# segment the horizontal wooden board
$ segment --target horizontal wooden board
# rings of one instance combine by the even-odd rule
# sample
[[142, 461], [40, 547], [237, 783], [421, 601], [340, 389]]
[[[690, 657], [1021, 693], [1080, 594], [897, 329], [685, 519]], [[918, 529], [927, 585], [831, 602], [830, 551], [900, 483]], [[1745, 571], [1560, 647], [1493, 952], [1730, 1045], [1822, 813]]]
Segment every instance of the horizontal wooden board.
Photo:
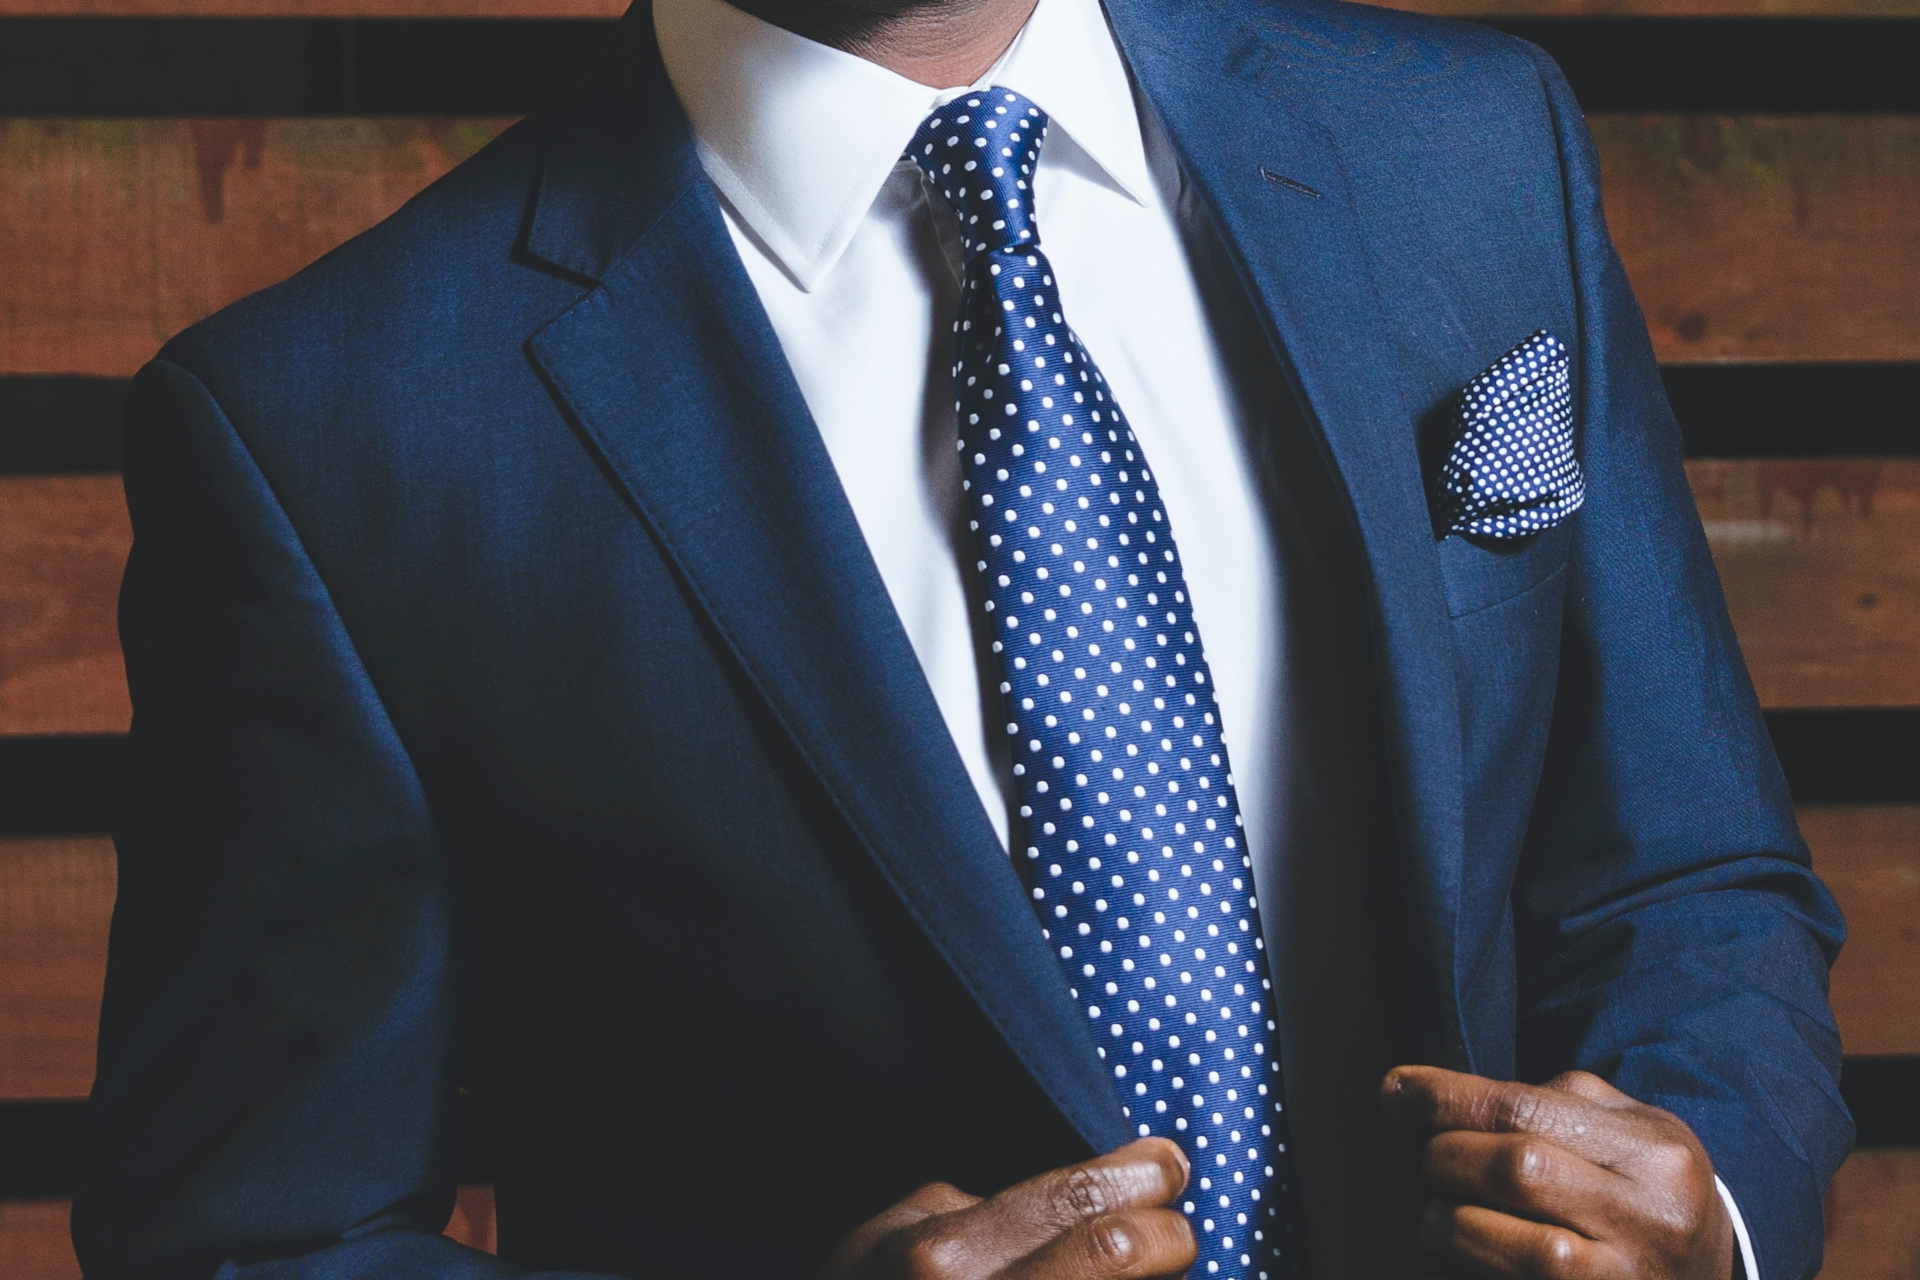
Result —
[[170, 335], [226, 303], [285, 277], [383, 217], [503, 129], [502, 120], [336, 118], [284, 120], [0, 120], [0, 261], [0, 372], [127, 375], [147, 360]]
[[103, 837], [0, 839], [0, 1099], [34, 1099], [84, 1096], [91, 1088], [100, 996], [105, 972], [107, 935], [115, 892], [115, 861], [111, 843]]
[[[626, 9], [626, 0], [0, 0], [0, 16], [153, 16], [184, 17], [497, 18], [616, 17]], [[1452, 17], [1580, 17], [1603, 16], [1713, 17], [1756, 16], [1920, 16], [1917, 0], [1389, 0], [1385, 7]]]
[[80, 1280], [81, 1272], [73, 1253], [69, 1231], [70, 1206], [65, 1200], [33, 1200], [29, 1201], [0, 1201], [0, 1275], [12, 1280]]
[[[1912, 1211], [1920, 1201], [1920, 1149], [1884, 1149], [1856, 1152], [1839, 1171], [1829, 1192], [1826, 1208], [1826, 1262], [1821, 1274], [1823, 1280], [1912, 1280], [1914, 1260], [1920, 1256], [1920, 1214]], [[63, 1201], [0, 1202], [0, 1273], [12, 1280], [78, 1280], [80, 1273], [68, 1237], [68, 1204]], [[494, 1253], [493, 1202], [491, 1187], [462, 1187], [446, 1235], [465, 1244]]]
[[[1920, 4], [1913, 0], [1366, 0], [1403, 11], [1459, 18], [1548, 17], [1899, 17], [1920, 15]], [[43, 0], [50, 3], [79, 2], [75, 0]], [[0, 3], [20, 3], [24, 0], [0, 0]]]
[[[91, 1086], [94, 1038], [115, 883], [113, 850], [104, 837], [0, 839], [0, 1099], [83, 1097]], [[1833, 976], [1832, 998], [1847, 1053], [1859, 1055], [1920, 1055], [1920, 896], [1920, 806], [1807, 806], [1800, 808], [1801, 824], [1814, 854], [1816, 868], [1835, 893], [1851, 924], [1851, 937]], [[469, 1216], [480, 1221], [477, 1201]]]
[[[0, 122], [0, 254], [11, 266], [0, 278], [0, 373], [127, 375], [176, 330], [238, 296], [285, 276], [381, 217], [501, 128], [502, 120], [339, 119], [317, 120], [16, 120]], [[1920, 116], [1801, 117], [1596, 116], [1611, 222], [1664, 360], [1920, 360]]]
[[131, 715], [116, 629], [116, 594], [132, 538], [119, 477], [112, 475], [83, 476], [0, 476], [0, 732], [19, 734], [77, 734], [126, 732]]
[[494, 1194], [491, 1186], [476, 1185], [460, 1187], [452, 1217], [445, 1230], [446, 1235], [466, 1245], [490, 1253], [497, 1253], [497, 1236]]
[[1821, 1280], [1911, 1280], [1920, 1273], [1920, 1149], [1895, 1149], [1856, 1151], [1839, 1171], [1829, 1192], [1826, 1207], [1826, 1257]]
[[1688, 463], [1688, 472], [1723, 581], [1734, 623], [1763, 704], [1772, 707], [1920, 706], [1920, 459], [1769, 459], [1765, 460], [1698, 460]]
[[335, 18], [393, 19], [398, 18], [465, 18], [494, 19], [617, 18], [627, 8], [627, 0], [0, 0], [0, 18], [20, 16], [46, 17]]
[[[1765, 706], [1827, 708], [1920, 705], [1920, 459], [1764, 460], [1693, 460], [1688, 468], [1747, 661]], [[131, 538], [117, 476], [0, 476], [0, 733], [79, 734], [124, 732], [131, 720], [115, 626], [115, 602]]]
[[[70, 1204], [63, 1200], [0, 1201], [0, 1275], [9, 1280], [80, 1280], [81, 1272], [73, 1254], [69, 1232]], [[461, 1187], [453, 1216], [445, 1232], [450, 1238], [492, 1254], [495, 1250], [492, 1187]]]
[[1663, 362], [1735, 360], [1912, 360], [1920, 357], [1920, 118], [1904, 116], [1750, 117], [1677, 116], [1591, 116], [1602, 158], [1608, 220]]
[[[1913, 1211], [1920, 1202], [1920, 1150], [1895, 1148], [1855, 1152], [1839, 1170], [1826, 1201], [1826, 1259], [1821, 1280], [1912, 1280], [1920, 1253], [1920, 1214]], [[79, 1280], [80, 1270], [72, 1255], [68, 1227], [69, 1205], [64, 1201], [0, 1202], [0, 1274], [12, 1280]], [[491, 1187], [462, 1187], [447, 1236], [494, 1253]]]
[[1846, 1053], [1853, 1055], [1920, 1055], [1920, 806], [1857, 806], [1803, 806], [1798, 810], [1802, 829], [1813, 853], [1816, 870], [1833, 892], [1849, 922], [1849, 939], [1833, 972], [1830, 996]]

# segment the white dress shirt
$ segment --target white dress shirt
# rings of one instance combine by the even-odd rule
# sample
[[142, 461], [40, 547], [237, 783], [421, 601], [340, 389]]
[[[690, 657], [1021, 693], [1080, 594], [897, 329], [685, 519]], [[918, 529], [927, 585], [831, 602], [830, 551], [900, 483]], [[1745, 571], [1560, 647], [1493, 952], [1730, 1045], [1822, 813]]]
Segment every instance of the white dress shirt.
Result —
[[[984, 671], [966, 582], [974, 559], [963, 513], [952, 380], [952, 323], [959, 305], [959, 245], [953, 213], [901, 153], [931, 109], [969, 87], [940, 91], [766, 23], [717, 0], [657, 0], [654, 13], [662, 54], [750, 277], [766, 309], [955, 742], [1004, 844], [1015, 799], [999, 756], [997, 671]], [[1035, 176], [1036, 220], [1067, 317], [1110, 383], [1158, 477], [1214, 680], [1250, 848], [1260, 846], [1281, 662], [1280, 573], [1241, 416], [1172, 212], [1172, 165], [1153, 171], [1127, 73], [1096, 0], [1041, 0], [1025, 29], [978, 85], [1001, 84], [1030, 98], [1053, 120]]]
[[[762, 21], [719, 0], [654, 0], [654, 22], [663, 59], [748, 275], [772, 324], [960, 755], [1004, 845], [1017, 803], [998, 725], [998, 672], [980, 639], [967, 582], [974, 556], [963, 510], [951, 368], [962, 259], [953, 213], [901, 152], [933, 108], [969, 90], [998, 84], [1025, 95], [1052, 119], [1034, 180], [1034, 216], [1066, 317], [1105, 375], [1157, 476], [1212, 675], [1258, 889], [1282, 787], [1286, 619], [1281, 566], [1267, 509], [1259, 441], [1212, 329], [1176, 215], [1181, 177], [1151, 113], [1141, 109], [1098, 0], [1042, 0], [1005, 54], [974, 84], [938, 90]], [[1743, 1221], [1722, 1184], [1749, 1277], [1759, 1277]]]

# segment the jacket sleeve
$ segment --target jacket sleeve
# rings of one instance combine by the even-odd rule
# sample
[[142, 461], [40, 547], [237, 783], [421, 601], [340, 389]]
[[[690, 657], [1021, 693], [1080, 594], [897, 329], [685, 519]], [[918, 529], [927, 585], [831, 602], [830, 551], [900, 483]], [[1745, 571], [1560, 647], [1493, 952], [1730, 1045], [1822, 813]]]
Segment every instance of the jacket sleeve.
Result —
[[1574, 520], [1560, 676], [1547, 762], [1514, 896], [1520, 979], [1519, 1067], [1524, 1078], [1543, 1079], [1575, 1067], [1599, 1073], [1633, 1096], [1676, 1113], [1696, 1131], [1743, 1212], [1764, 1280], [1811, 1278], [1822, 1259], [1822, 1195], [1854, 1136], [1837, 1088], [1841, 1047], [1827, 1000], [1827, 971], [1845, 935], [1839, 909], [1815, 876], [1738, 646], [1682, 465], [1680, 442], [1641, 315], [1604, 227], [1596, 151], [1569, 88], [1546, 55], [1531, 49], [1557, 121], [1578, 298], [1577, 395], [1587, 502]]
[[399, 1277], [468, 1280], [517, 1274], [512, 1267], [440, 1236], [456, 1192], [450, 1132], [459, 952], [450, 869], [417, 775], [338, 614], [267, 482], [206, 386], [185, 368], [160, 359], [134, 381], [124, 467], [135, 540], [121, 595], [121, 630], [135, 712], [114, 836], [120, 867], [98, 1057], [73, 1218], [75, 1244], [88, 1277]]

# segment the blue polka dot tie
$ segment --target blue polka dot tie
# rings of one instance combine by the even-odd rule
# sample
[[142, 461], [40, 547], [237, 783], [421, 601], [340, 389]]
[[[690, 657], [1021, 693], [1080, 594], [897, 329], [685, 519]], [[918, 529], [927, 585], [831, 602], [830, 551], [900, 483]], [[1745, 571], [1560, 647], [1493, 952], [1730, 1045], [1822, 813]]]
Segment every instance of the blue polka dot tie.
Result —
[[1018, 842], [1045, 937], [1056, 950], [1134, 1131], [1177, 1140], [1193, 1163], [1183, 1206], [1200, 1246], [1193, 1276], [1222, 1280], [1279, 1280], [1294, 1273], [1282, 1091], [1264, 946], [1215, 699], [1174, 541], [1151, 470], [1099, 371], [1065, 321], [1034, 219], [1031, 183], [1048, 118], [1024, 97], [996, 87], [944, 106], [918, 130], [908, 152], [960, 216], [966, 263], [954, 369], [963, 477], [1001, 679], [1020, 801]]

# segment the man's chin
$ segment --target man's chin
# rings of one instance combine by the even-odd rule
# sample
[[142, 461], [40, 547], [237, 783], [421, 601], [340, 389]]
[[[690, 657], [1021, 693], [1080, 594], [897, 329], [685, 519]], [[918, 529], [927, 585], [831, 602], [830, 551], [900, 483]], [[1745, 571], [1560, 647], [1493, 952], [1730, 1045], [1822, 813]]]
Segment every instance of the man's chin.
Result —
[[858, 27], [870, 20], [884, 20], [916, 15], [936, 15], [946, 12], [962, 12], [977, 7], [984, 0], [729, 0], [736, 6], [768, 21], [791, 30], [801, 30], [826, 24], [844, 27]]

